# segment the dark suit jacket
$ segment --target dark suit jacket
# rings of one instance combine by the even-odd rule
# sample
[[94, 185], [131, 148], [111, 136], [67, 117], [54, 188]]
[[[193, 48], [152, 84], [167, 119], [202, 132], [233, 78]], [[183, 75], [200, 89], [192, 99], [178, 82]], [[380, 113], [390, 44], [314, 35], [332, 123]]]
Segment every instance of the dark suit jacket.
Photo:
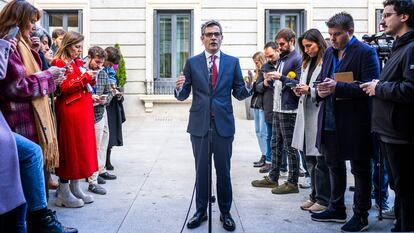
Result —
[[[334, 96], [334, 108], [335, 122], [338, 145], [338, 159], [342, 161], [345, 160], [351, 160], [366, 159], [370, 157], [372, 150], [371, 144], [370, 123], [370, 115], [368, 103], [368, 97], [362, 90], [357, 83], [347, 83], [337, 82]], [[345, 72], [352, 71], [354, 79], [362, 82], [366, 82], [379, 78], [379, 63], [375, 50], [367, 45], [359, 41], [355, 41], [347, 50], [342, 62], [337, 72]], [[331, 47], [326, 50], [323, 60], [322, 69], [317, 79], [323, 81], [326, 77], [330, 77], [334, 53], [334, 49]], [[321, 106], [318, 118], [318, 129], [316, 145], [321, 151], [322, 137], [324, 124], [325, 102], [323, 102]]]
[[[231, 94], [239, 100], [243, 100], [252, 94], [245, 87], [245, 86], [238, 58], [227, 55], [221, 51], [218, 77], [216, 86], [212, 93], [212, 115], [214, 115], [217, 132], [224, 137], [229, 137], [234, 135], [235, 131], [235, 126], [232, 103]], [[209, 109], [210, 104], [209, 101], [209, 74], [205, 54], [204, 52], [188, 59], [186, 63], [183, 71], [186, 79], [181, 91], [175, 93], [175, 97], [182, 101], [187, 99], [192, 89], [193, 98], [192, 105], [190, 109], [190, 114], [187, 132], [195, 136], [205, 136], [208, 131], [210, 114]]]

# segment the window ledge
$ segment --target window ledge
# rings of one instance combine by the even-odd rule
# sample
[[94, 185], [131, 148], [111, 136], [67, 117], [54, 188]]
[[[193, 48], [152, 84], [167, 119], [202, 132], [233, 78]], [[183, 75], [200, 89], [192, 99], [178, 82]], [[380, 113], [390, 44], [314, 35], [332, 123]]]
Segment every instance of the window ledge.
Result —
[[155, 103], [168, 104], [170, 103], [177, 104], [186, 103], [184, 104], [190, 103], [192, 102], [192, 98], [191, 96], [187, 99], [184, 101], [179, 101], [173, 96], [175, 95], [138, 95], [139, 99], [144, 102], [144, 104], [145, 112], [150, 113], [153, 111], [153, 104]]

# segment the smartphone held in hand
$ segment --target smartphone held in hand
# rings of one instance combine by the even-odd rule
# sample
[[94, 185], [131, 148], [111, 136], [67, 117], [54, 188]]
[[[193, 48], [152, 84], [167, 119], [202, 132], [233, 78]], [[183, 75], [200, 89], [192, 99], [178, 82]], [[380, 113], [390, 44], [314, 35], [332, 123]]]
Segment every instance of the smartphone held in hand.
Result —
[[285, 84], [287, 86], [291, 88], [297, 87], [296, 86], [296, 84], [292, 82], [289, 82]]
[[11, 28], [10, 29], [8, 33], [5, 38], [7, 40], [15, 39], [17, 35], [18, 31], [19, 33], [19, 28], [20, 27], [16, 26]]
[[107, 94], [103, 94], [101, 95], [100, 96], [101, 101], [102, 100], [106, 100], [108, 96]]

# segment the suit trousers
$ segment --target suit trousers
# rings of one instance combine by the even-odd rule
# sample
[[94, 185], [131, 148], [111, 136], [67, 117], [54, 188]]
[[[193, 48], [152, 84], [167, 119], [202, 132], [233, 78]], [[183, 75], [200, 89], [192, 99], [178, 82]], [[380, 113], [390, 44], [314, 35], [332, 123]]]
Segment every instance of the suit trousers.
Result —
[[[219, 208], [222, 213], [227, 213], [230, 211], [232, 202], [232, 189], [230, 171], [231, 164], [230, 163], [232, 152], [232, 144], [234, 137], [224, 137], [218, 134], [214, 120], [212, 120], [212, 150], [217, 179], [216, 186]], [[195, 158], [196, 180], [196, 208], [198, 212], [203, 212], [207, 211], [208, 199], [208, 133], [202, 137], [191, 135], [191, 139], [194, 157]]]
[[409, 232], [414, 231], [414, 193], [412, 190], [412, 166], [414, 163], [414, 156], [412, 156], [414, 148], [414, 144], [392, 144], [384, 142], [380, 140], [380, 146], [381, 154], [385, 159], [388, 171], [391, 188], [395, 191], [395, 204], [394, 208], [397, 221], [396, 228], [404, 232]]
[[[347, 183], [347, 175], [346, 162], [338, 159], [338, 149], [336, 132], [328, 131], [324, 131], [324, 143], [325, 141], [323, 152], [325, 156], [329, 169], [331, 188], [331, 195], [328, 209], [332, 211], [337, 211], [344, 212], [346, 208], [345, 207], [344, 199]], [[372, 184], [371, 161], [369, 158], [364, 160], [350, 160], [351, 168], [351, 172], [354, 176], [355, 182], [355, 189], [353, 201], [354, 207], [354, 213], [362, 217], [367, 217], [369, 209], [371, 208], [371, 192]]]

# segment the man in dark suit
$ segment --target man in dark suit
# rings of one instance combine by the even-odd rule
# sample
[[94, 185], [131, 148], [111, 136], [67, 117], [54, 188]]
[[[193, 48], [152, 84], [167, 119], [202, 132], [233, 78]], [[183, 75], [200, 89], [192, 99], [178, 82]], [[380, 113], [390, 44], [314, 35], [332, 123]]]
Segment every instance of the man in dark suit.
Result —
[[[353, 216], [340, 230], [345, 231], [362, 231], [368, 229], [368, 211], [371, 206], [371, 151], [370, 115], [368, 104], [368, 98], [359, 86], [358, 82], [367, 82], [379, 77], [379, 64], [375, 50], [359, 41], [354, 35], [354, 24], [352, 16], [344, 11], [333, 16], [327, 21], [328, 31], [332, 45], [324, 54], [322, 69], [317, 81], [322, 81], [317, 86], [317, 92], [319, 101], [323, 100], [320, 110], [318, 120], [317, 146], [325, 156], [329, 168], [331, 184], [331, 196], [328, 209], [320, 213], [315, 213], [311, 215], [312, 220], [316, 221], [345, 223], [347, 219], [344, 202], [344, 195], [346, 188], [346, 160], [350, 160], [351, 171], [355, 179], [355, 186]], [[346, 78], [339, 79], [341, 75]]]
[[244, 83], [238, 58], [227, 55], [220, 51], [221, 42], [223, 38], [221, 26], [219, 22], [212, 20], [203, 24], [201, 28], [201, 39], [205, 48], [204, 52], [188, 59], [185, 65], [184, 70], [176, 82], [175, 98], [182, 101], [189, 97], [192, 88], [193, 99], [191, 107], [187, 132], [191, 134], [191, 139], [196, 168], [196, 212], [187, 224], [187, 228], [196, 228], [207, 219], [208, 189], [208, 130], [211, 121], [212, 133], [212, 150], [216, 172], [218, 202], [221, 214], [220, 219], [223, 223], [223, 227], [229, 231], [234, 231], [236, 227], [230, 213], [232, 198], [232, 191], [230, 173], [230, 160], [232, 153], [232, 143], [234, 138], [235, 128], [231, 95], [241, 101], [251, 95], [252, 82], [250, 78]]

